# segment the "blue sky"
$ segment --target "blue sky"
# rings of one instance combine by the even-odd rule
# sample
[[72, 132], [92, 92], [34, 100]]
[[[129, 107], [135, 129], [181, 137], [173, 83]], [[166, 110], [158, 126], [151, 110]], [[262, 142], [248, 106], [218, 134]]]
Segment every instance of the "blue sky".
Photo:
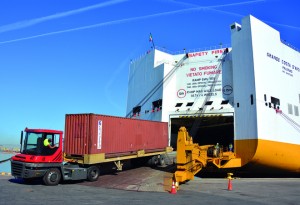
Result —
[[56, 129], [63, 130], [65, 114], [78, 113], [92, 113], [122, 116], [126, 115], [127, 88], [129, 64], [131, 59], [135, 59], [144, 54], [153, 46], [149, 41], [149, 33], [151, 32], [156, 46], [163, 47], [171, 51], [178, 51], [216, 46], [220, 44], [230, 44], [230, 24], [236, 22], [240, 23], [242, 18], [250, 14], [268, 24], [280, 32], [281, 38], [300, 49], [300, 9], [299, 2], [295, 0], [251, 0], [247, 1], [227, 0], [185, 0], [107, 0], [103, 1], [89, 0], [1, 0], [0, 5], [0, 144], [18, 144], [21, 130], [26, 127]]

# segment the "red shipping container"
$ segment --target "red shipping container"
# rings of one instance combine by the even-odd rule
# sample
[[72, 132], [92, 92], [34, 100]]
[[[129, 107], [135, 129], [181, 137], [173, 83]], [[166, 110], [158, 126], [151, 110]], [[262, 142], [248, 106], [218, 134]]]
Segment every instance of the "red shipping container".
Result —
[[168, 145], [168, 124], [164, 122], [158, 122], [134, 119], [110, 116], [91, 114], [66, 114], [65, 126], [64, 149], [65, 153], [71, 155], [97, 154], [101, 153], [105, 153], [107, 157], [113, 157], [136, 153], [139, 150], [145, 150], [146, 152], [163, 151]]

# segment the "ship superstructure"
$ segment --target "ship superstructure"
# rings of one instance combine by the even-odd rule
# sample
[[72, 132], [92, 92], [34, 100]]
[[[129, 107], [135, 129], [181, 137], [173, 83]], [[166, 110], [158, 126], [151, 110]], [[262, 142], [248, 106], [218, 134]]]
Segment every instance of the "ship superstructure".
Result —
[[300, 98], [300, 53], [280, 39], [280, 33], [271, 27], [252, 16], [243, 17], [241, 24], [234, 23], [230, 26], [231, 36], [231, 47], [218, 46], [212, 49], [206, 49], [195, 51], [187, 51], [180, 54], [175, 54], [155, 49], [145, 55], [139, 59], [132, 61], [130, 67], [127, 110], [127, 117], [131, 117], [157, 121], [169, 122], [170, 145], [175, 146], [177, 133], [180, 126], [185, 126], [195, 141], [201, 144], [219, 144], [226, 148], [233, 142], [235, 154], [242, 159], [242, 165], [255, 168], [259, 167], [300, 172], [300, 160], [293, 160], [300, 157], [300, 118], [299, 114]]

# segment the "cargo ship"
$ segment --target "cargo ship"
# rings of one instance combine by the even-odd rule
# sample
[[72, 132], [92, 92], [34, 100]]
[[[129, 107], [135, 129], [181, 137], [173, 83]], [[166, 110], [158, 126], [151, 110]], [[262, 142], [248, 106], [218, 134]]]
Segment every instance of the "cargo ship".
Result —
[[127, 117], [166, 122], [169, 122], [169, 143], [172, 147], [176, 147], [176, 139], [178, 130], [182, 125], [187, 128], [194, 141], [202, 145], [219, 143], [226, 150], [232, 143], [234, 152], [241, 160], [241, 169], [257, 172], [287, 172], [300, 173], [300, 118], [299, 114], [300, 98], [300, 52], [281, 39], [280, 32], [250, 15], [242, 19], [241, 24], [237, 23], [230, 24], [231, 40], [231, 46], [219, 46], [209, 49], [186, 51], [175, 53], [157, 48], [130, 63], [127, 109]]

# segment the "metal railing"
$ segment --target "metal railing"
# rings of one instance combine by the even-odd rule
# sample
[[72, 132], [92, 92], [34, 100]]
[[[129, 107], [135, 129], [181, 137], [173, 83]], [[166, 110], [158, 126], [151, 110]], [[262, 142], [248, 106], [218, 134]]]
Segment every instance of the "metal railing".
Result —
[[232, 45], [229, 44], [222, 44], [214, 46], [209, 46], [200, 48], [192, 49], [185, 49], [185, 48], [179, 51], [171, 51], [164, 47], [156, 46], [155, 49], [168, 53], [173, 55], [180, 54], [190, 53], [202, 51], [211, 50], [217, 49], [228, 48]]

